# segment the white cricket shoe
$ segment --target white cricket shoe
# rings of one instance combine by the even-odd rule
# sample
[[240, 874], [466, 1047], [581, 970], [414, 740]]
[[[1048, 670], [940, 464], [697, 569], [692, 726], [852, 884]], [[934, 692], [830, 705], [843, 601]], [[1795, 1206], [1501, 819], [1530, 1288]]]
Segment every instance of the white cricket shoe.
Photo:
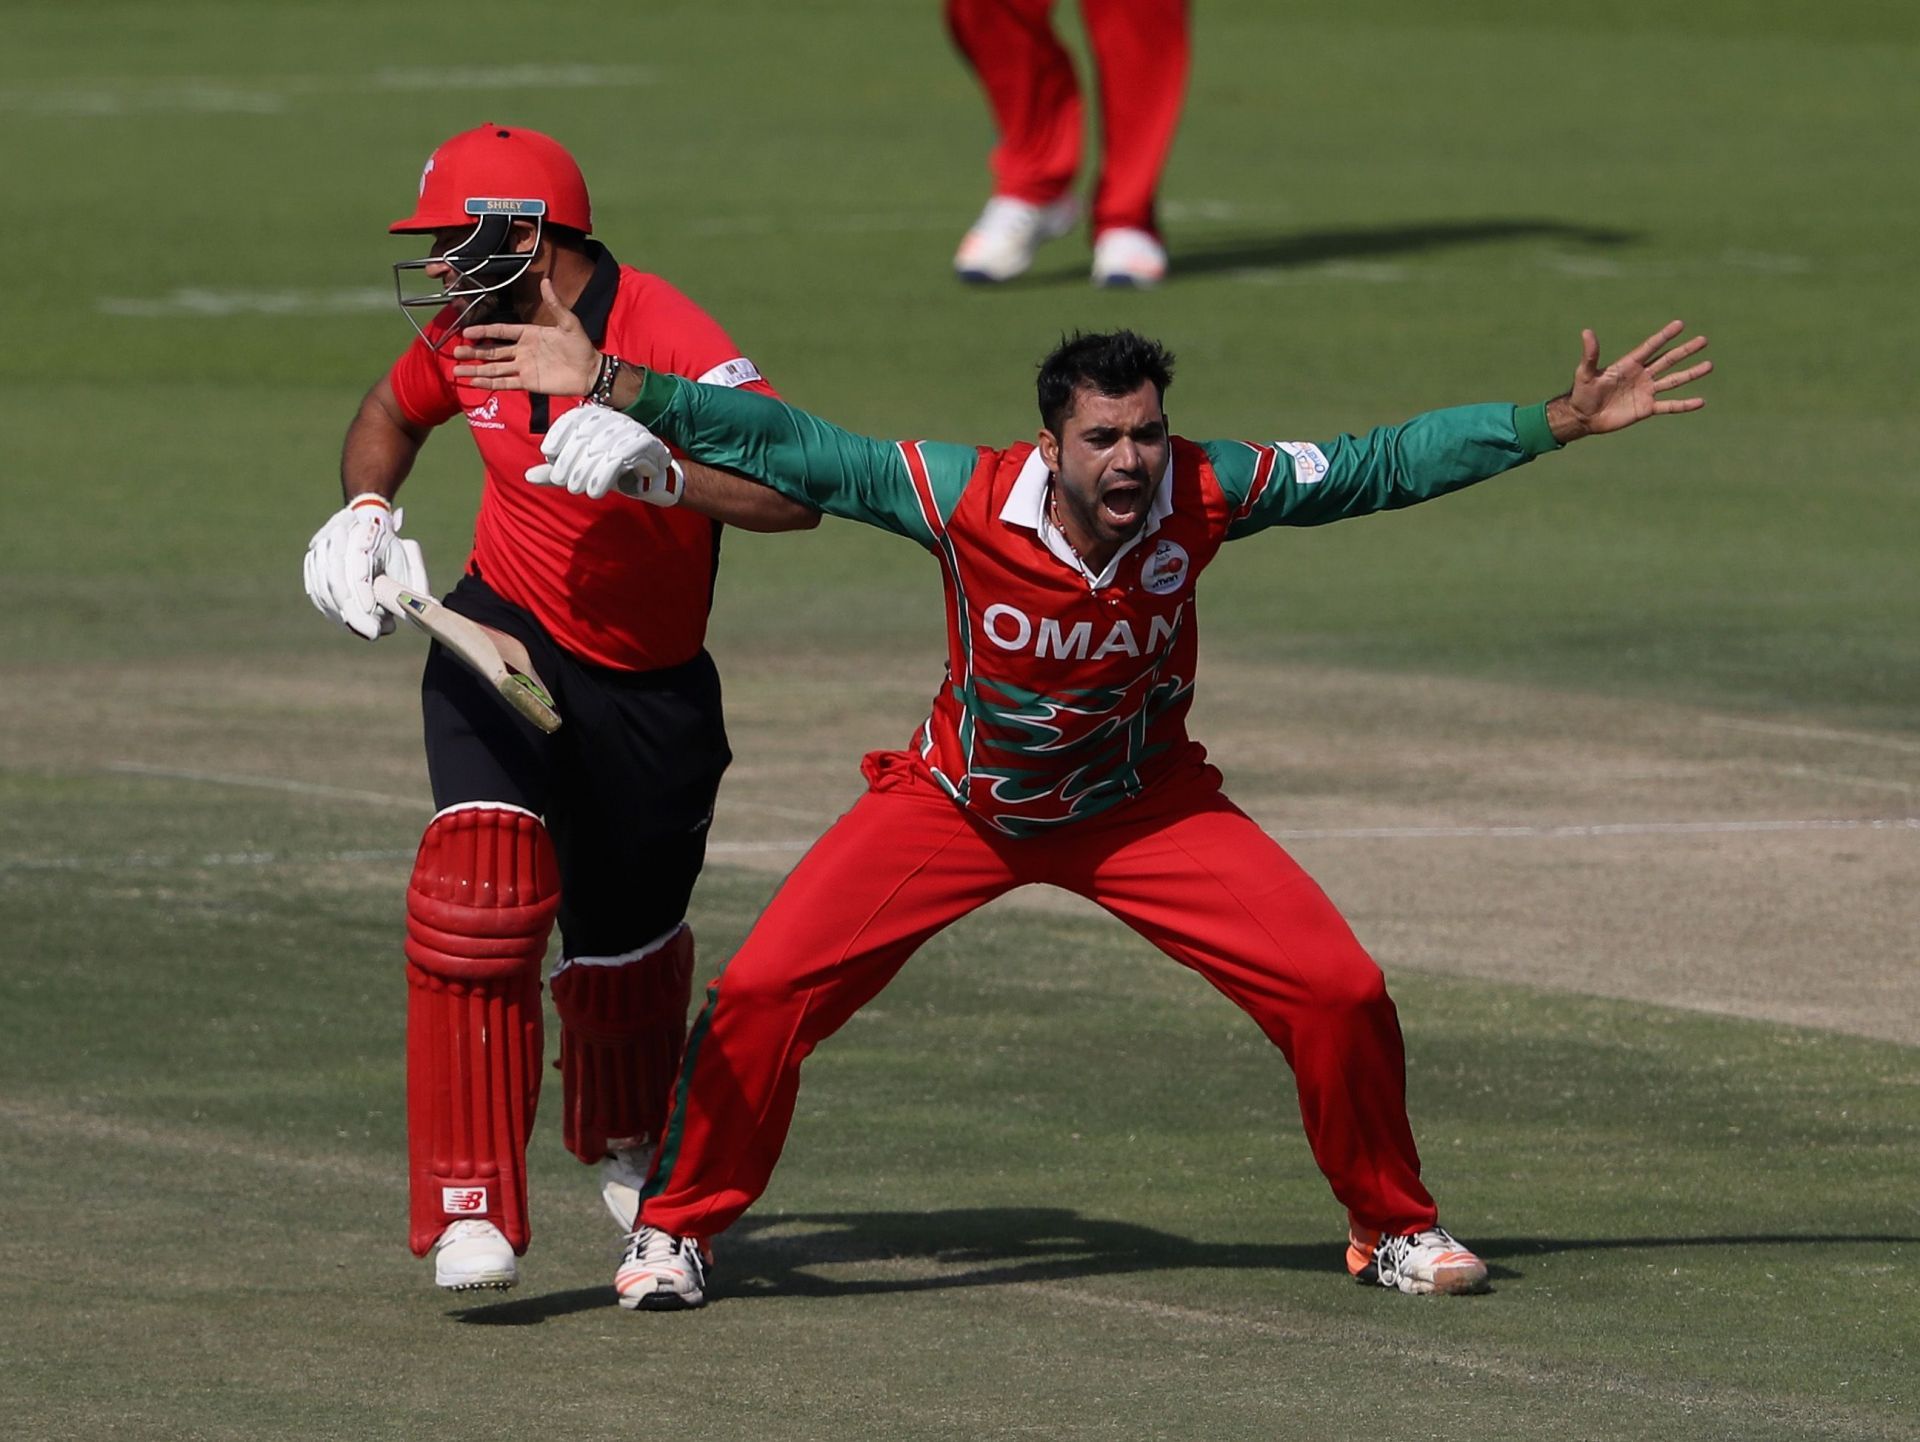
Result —
[[1096, 239], [1091, 279], [1096, 286], [1123, 288], [1151, 288], [1164, 279], [1168, 268], [1167, 252], [1160, 241], [1147, 231], [1131, 228], [1114, 228], [1102, 232]]
[[654, 1144], [648, 1138], [635, 1138], [630, 1145], [610, 1144], [609, 1152], [598, 1165], [601, 1182], [601, 1197], [622, 1232], [631, 1231], [637, 1221], [641, 1190], [651, 1169], [654, 1155]]
[[954, 269], [962, 281], [996, 283], [1011, 279], [1029, 270], [1039, 245], [1070, 232], [1078, 221], [1078, 206], [1071, 194], [1047, 205], [1037, 205], [1005, 196], [992, 196], [961, 242], [954, 259]]
[[1362, 1284], [1373, 1283], [1408, 1294], [1458, 1294], [1483, 1290], [1488, 1275], [1485, 1263], [1438, 1225], [1418, 1232], [1391, 1236], [1350, 1225], [1347, 1265], [1351, 1275]]
[[449, 1224], [435, 1244], [435, 1280], [438, 1286], [454, 1291], [511, 1289], [518, 1281], [517, 1259], [509, 1242], [493, 1223], [477, 1220], [464, 1220]]
[[676, 1237], [657, 1228], [642, 1225], [628, 1235], [614, 1283], [620, 1306], [625, 1309], [674, 1310], [697, 1308], [705, 1304], [705, 1271], [711, 1259], [698, 1239]]

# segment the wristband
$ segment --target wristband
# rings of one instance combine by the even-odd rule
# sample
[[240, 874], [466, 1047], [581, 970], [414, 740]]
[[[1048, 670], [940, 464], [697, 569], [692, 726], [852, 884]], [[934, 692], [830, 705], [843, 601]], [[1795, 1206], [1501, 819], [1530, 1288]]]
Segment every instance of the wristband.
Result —
[[603, 354], [600, 359], [599, 367], [592, 387], [587, 399], [589, 403], [605, 407], [610, 406], [613, 390], [619, 374], [626, 364], [621, 358], [610, 354]]

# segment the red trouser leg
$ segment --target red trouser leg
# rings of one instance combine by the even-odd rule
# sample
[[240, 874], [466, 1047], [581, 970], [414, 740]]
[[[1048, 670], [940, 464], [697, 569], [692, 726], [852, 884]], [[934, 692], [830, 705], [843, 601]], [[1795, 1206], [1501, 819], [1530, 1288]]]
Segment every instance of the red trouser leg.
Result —
[[1043, 206], [1059, 199], [1071, 188], [1080, 162], [1083, 106], [1070, 58], [1050, 25], [1053, 0], [946, 0], [946, 20], [953, 40], [979, 78], [993, 112], [999, 139], [990, 157], [995, 193]]
[[1379, 970], [1326, 895], [1285, 851], [1217, 790], [1217, 773], [1208, 768], [1141, 802], [1139, 811], [1075, 843], [1080, 862], [1055, 881], [1099, 903], [1175, 959], [1195, 970], [1249, 1015], [1284, 1053], [1296, 1076], [1302, 1120], [1315, 1158], [1338, 1198], [1361, 1225], [1398, 1233], [1434, 1225], [1435, 1204], [1420, 1180], [1420, 1162], [1406, 1112], [1404, 1050], [1396, 1012]]
[[875, 777], [875, 785], [817, 842], [787, 880], [717, 981], [690, 1035], [675, 1105], [640, 1212], [640, 1222], [683, 1236], [710, 1237], [727, 1229], [765, 1189], [782, 1149], [792, 1120], [801, 1064], [811, 1051], [884, 987], [913, 952], [940, 929], [1017, 884], [1003, 842], [988, 835], [929, 783], [909, 780], [903, 769]]
[[548, 836], [538, 818], [514, 806], [473, 804], [438, 813], [423, 835], [407, 893], [407, 1082], [411, 1248], [424, 1256], [450, 1221], [484, 1220], [495, 1224], [518, 1253], [530, 1236], [526, 1194], [525, 1151], [539, 1093], [542, 1032], [540, 965], [558, 903], [558, 868]]
[[1093, 207], [1094, 233], [1121, 226], [1158, 233], [1155, 204], [1160, 178], [1173, 142], [1185, 95], [1190, 53], [1187, 0], [1082, 0], [1082, 11], [1096, 63], [1102, 131], [1102, 158]]

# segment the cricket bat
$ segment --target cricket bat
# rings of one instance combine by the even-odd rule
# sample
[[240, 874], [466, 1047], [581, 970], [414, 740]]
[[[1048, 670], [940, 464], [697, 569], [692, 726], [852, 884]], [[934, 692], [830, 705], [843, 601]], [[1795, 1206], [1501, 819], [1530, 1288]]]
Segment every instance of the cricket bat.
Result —
[[533, 669], [526, 647], [516, 638], [450, 610], [432, 597], [404, 588], [389, 575], [376, 576], [372, 584], [377, 602], [393, 615], [404, 618], [439, 643], [492, 686], [501, 699], [542, 731], [551, 734], [562, 724], [551, 695]]

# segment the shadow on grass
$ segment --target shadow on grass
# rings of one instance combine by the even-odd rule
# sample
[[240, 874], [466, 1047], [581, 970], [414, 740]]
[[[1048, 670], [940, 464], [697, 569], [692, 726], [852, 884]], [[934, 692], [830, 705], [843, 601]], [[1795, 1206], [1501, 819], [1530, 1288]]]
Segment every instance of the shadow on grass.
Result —
[[[1103, 1276], [1201, 1269], [1305, 1271], [1338, 1276], [1343, 1269], [1344, 1243], [1338, 1240], [1291, 1243], [1201, 1243], [1135, 1224], [1085, 1217], [1071, 1210], [1002, 1208], [939, 1211], [830, 1213], [746, 1219], [720, 1241], [716, 1293], [728, 1297], [843, 1297], [1074, 1280]], [[1694, 1236], [1645, 1236], [1600, 1238], [1478, 1237], [1471, 1240], [1496, 1281], [1521, 1279], [1524, 1259], [1552, 1254], [1669, 1249], [1920, 1244], [1920, 1236], [1862, 1233], [1725, 1233]], [[460, 1322], [478, 1325], [528, 1325], [613, 1304], [610, 1285], [489, 1304], [449, 1314]], [[814, 1268], [865, 1268], [866, 1275], [827, 1277]]]
[[[1541, 218], [1492, 217], [1473, 219], [1320, 230], [1193, 241], [1177, 235], [1171, 250], [1174, 279], [1228, 271], [1297, 269], [1326, 263], [1371, 261], [1519, 239], [1557, 241], [1584, 247], [1615, 248], [1638, 242], [1642, 236], [1635, 232]], [[1086, 284], [1085, 264], [1077, 263], [1071, 268], [1050, 267], [1035, 273], [1031, 285]]]

